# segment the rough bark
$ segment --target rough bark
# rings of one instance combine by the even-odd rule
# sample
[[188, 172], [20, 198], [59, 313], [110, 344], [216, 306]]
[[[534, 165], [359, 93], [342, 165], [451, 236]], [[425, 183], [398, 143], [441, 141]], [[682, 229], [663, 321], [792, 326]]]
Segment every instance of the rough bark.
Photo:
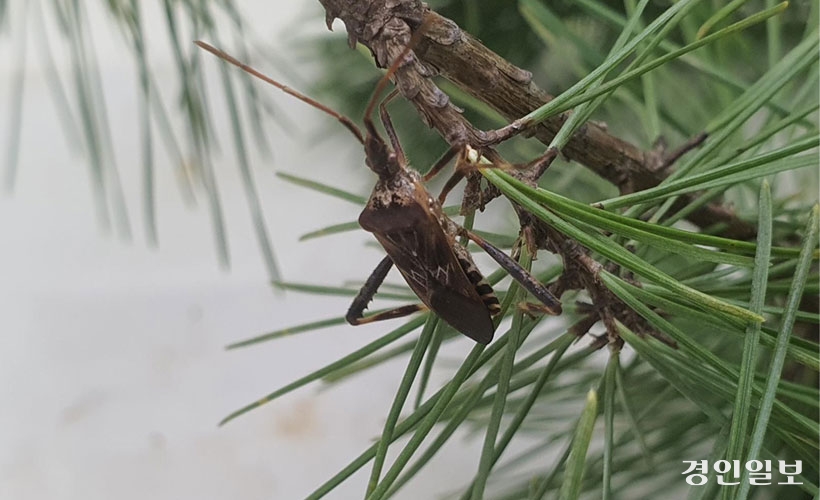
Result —
[[[394, 80], [402, 95], [415, 106], [423, 120], [450, 144], [491, 145], [500, 139], [497, 131], [481, 131], [472, 126], [450, 102], [448, 96], [436, 86], [431, 77], [441, 75], [511, 120], [521, 117], [552, 99], [551, 95], [537, 86], [532, 80], [530, 73], [510, 63], [493, 52], [472, 36], [460, 29], [456, 23], [428, 9], [425, 4], [417, 0], [319, 0], [325, 8], [328, 28], [336, 17], [344, 21], [351, 47], [360, 42], [370, 49], [378, 66], [387, 67], [405, 48], [413, 31], [425, 22], [425, 30], [421, 41], [395, 75]], [[566, 157], [583, 165], [617, 186], [621, 193], [628, 193], [658, 185], [668, 174], [666, 157], [658, 150], [646, 151], [609, 133], [604, 126], [590, 122], [576, 132], [561, 152]], [[754, 226], [737, 218], [731, 210], [717, 203], [711, 203], [691, 213], [687, 218], [701, 228], [720, 223], [725, 225], [721, 235], [732, 238], [749, 239], [755, 236]], [[550, 118], [528, 132], [545, 144], [549, 144], [566, 119], [563, 115]], [[694, 195], [680, 197], [674, 209], [684, 207]]]

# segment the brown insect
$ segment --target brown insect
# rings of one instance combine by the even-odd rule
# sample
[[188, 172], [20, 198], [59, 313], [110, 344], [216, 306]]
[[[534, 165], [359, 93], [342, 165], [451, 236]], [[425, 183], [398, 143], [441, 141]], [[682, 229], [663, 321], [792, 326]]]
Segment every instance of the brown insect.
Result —
[[[350, 324], [356, 325], [405, 316], [428, 308], [454, 328], [479, 343], [486, 344], [492, 340], [494, 332], [493, 317], [501, 311], [498, 299], [464, 247], [456, 241], [456, 236], [465, 236], [479, 245], [515, 279], [544, 304], [543, 310], [551, 314], [561, 314], [561, 303], [547, 288], [535, 279], [513, 259], [477, 235], [457, 225], [442, 212], [441, 203], [454, 182], [449, 182], [438, 199], [433, 199], [423, 184], [435, 175], [457, 154], [462, 167], [467, 161], [466, 148], [452, 147], [424, 177], [409, 167], [386, 109], [386, 105], [398, 92], [394, 90], [379, 104], [380, 117], [390, 141], [389, 146], [377, 132], [372, 116], [382, 90], [417, 40], [416, 34], [377, 85], [364, 114], [365, 134], [347, 117], [316, 101], [276, 81], [204, 42], [196, 41], [197, 45], [230, 63], [337, 119], [363, 144], [367, 165], [379, 178], [359, 219], [362, 228], [372, 233], [388, 254], [368, 278], [349, 308], [346, 318]], [[423, 304], [407, 305], [365, 317], [364, 311], [394, 264]]]

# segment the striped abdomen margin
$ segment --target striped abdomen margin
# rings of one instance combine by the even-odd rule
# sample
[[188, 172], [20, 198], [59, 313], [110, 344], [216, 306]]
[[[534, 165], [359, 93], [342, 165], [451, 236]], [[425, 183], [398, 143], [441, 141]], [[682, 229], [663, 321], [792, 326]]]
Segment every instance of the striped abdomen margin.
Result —
[[456, 243], [454, 250], [460, 265], [474, 287], [491, 316], [495, 316], [501, 312], [501, 307], [499, 301], [492, 288], [475, 264], [466, 249]]

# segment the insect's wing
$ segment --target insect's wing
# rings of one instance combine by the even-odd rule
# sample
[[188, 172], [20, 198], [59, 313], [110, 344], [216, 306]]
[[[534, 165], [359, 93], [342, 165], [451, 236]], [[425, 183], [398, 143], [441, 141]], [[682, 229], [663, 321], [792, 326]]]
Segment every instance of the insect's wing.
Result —
[[494, 327], [489, 311], [467, 276], [453, 250], [452, 243], [442, 229], [437, 219], [422, 207], [412, 203], [407, 205], [390, 207], [371, 212], [366, 209], [359, 220], [364, 228], [373, 232], [417, 296], [446, 322], [462, 333], [482, 344], [489, 343], [493, 336]]
[[441, 287], [434, 283], [429, 299], [431, 308], [446, 322], [462, 333], [479, 343], [487, 345], [492, 339], [494, 332], [494, 325], [486, 307], [482, 301], [466, 297], [450, 288]]

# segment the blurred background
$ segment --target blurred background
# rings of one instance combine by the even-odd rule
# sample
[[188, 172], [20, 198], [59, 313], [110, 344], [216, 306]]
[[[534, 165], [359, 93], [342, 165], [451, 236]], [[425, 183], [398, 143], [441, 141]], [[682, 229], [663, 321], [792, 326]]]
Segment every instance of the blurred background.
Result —
[[[179, 73], [169, 41], [163, 2], [139, 2], [154, 89], [164, 102], [184, 163], [170, 153], [157, 114], [152, 115], [156, 246], [151, 238], [145, 206], [141, 92], [137, 61], [122, 23], [103, 2], [84, 2], [79, 6], [87, 60], [78, 60], [57, 13], [73, 12], [68, 3], [4, 2], [4, 28], [0, 42], [0, 101], [6, 189], [0, 199], [0, 301], [3, 319], [0, 358], [0, 499], [302, 498], [359, 453], [378, 435], [401, 373], [394, 365], [380, 367], [332, 391], [301, 390], [219, 429], [216, 423], [230, 412], [366, 343], [385, 331], [385, 326], [337, 327], [230, 352], [224, 347], [233, 342], [308, 321], [343, 316], [351, 298], [275, 292], [249, 213], [216, 59], [204, 56], [204, 86], [210, 89], [214, 144], [211, 168], [217, 187], [231, 267], [223, 265], [204, 176], [209, 175], [189, 152]], [[376, 248], [362, 246], [370, 237], [359, 231], [300, 244], [299, 235], [336, 222], [356, 220], [358, 206], [286, 184], [274, 174], [282, 171], [324, 181], [366, 196], [373, 181], [363, 167], [360, 146], [336, 130], [335, 122], [276, 90], [254, 83], [276, 117], [263, 119], [270, 152], [248, 145], [248, 163], [282, 278], [294, 282], [325, 284], [364, 279], [382, 257]], [[316, 63], [298, 45], [318, 37], [345, 36], [340, 22], [335, 35], [327, 33], [320, 4], [254, 1], [240, 4], [246, 25], [238, 30], [223, 11], [213, 18], [215, 31], [225, 34], [224, 48], [237, 50], [239, 39], [272, 54], [269, 60], [252, 48], [254, 64], [292, 85], [313, 88]], [[84, 84], [107, 110], [111, 149], [102, 146], [101, 175], [91, 163], [77, 91]], [[470, 442], [455, 453], [446, 469], [430, 470], [410, 498], [424, 497], [469, 479], [475, 463], [458, 459], [474, 455], [480, 444]], [[178, 39], [186, 56], [194, 51], [191, 25], [179, 21]], [[99, 81], [78, 84], [74, 69], [95, 67]], [[359, 477], [336, 492], [358, 497], [366, 478]], [[72, 106], [70, 118], [60, 113], [65, 102]], [[19, 158], [10, 158], [19, 133]], [[23, 73], [22, 99], [18, 99], [21, 69]], [[21, 105], [19, 123], [15, 121], [15, 105]]]

